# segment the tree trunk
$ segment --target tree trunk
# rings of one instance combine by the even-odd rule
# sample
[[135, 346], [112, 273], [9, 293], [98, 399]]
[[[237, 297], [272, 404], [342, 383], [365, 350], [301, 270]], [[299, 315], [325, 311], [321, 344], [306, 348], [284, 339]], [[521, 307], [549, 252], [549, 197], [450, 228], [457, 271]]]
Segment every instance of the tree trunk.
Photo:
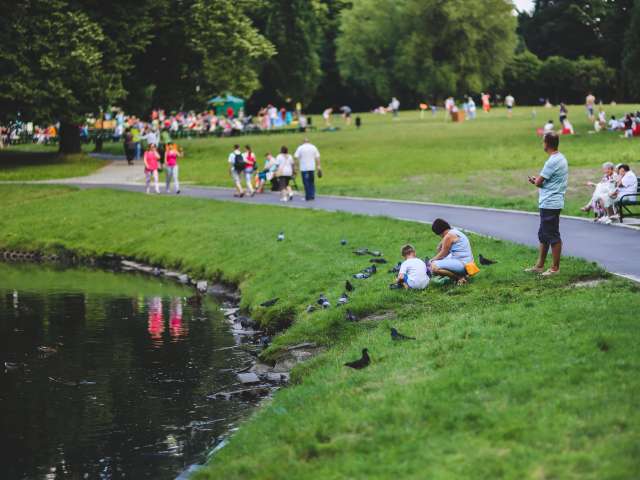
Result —
[[81, 153], [81, 147], [80, 130], [78, 125], [67, 121], [60, 121], [59, 138], [59, 152], [62, 154], [70, 154]]

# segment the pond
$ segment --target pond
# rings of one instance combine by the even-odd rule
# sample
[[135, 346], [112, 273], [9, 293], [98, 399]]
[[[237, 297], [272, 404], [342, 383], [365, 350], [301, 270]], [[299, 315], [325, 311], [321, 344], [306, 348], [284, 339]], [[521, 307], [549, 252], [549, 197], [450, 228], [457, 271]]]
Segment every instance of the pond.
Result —
[[157, 279], [149, 279], [137, 275], [77, 269], [63, 270], [30, 265], [0, 265], [0, 469], [2, 479], [32, 479], [134, 478], [173, 479], [188, 465], [202, 460], [215, 441], [253, 406], [247, 402], [209, 399], [208, 395], [236, 382], [235, 372], [250, 364], [252, 357], [238, 344], [216, 303], [210, 300], [198, 300], [192, 289]]

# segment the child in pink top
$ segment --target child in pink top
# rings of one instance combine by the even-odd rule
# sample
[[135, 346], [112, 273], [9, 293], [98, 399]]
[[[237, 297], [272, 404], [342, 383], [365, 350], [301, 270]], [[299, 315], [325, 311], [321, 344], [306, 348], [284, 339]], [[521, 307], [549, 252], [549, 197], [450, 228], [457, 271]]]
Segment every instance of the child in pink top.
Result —
[[145, 172], [146, 184], [146, 193], [149, 194], [150, 192], [150, 185], [151, 179], [153, 176], [155, 189], [156, 193], [160, 193], [159, 191], [158, 176], [158, 165], [159, 155], [156, 148], [155, 144], [150, 144], [147, 149], [144, 155]]

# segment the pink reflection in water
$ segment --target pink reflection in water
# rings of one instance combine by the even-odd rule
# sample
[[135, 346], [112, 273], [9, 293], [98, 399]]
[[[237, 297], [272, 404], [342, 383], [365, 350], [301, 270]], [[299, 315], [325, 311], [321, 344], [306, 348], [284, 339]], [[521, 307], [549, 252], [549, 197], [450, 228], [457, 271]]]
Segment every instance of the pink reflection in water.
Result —
[[152, 297], [149, 299], [148, 312], [148, 331], [152, 339], [156, 340], [156, 344], [162, 344], [162, 335], [164, 331], [164, 321], [162, 307], [162, 301], [160, 297]]
[[182, 299], [178, 298], [171, 299], [170, 310], [170, 320], [169, 324], [170, 328], [170, 332], [173, 339], [178, 339], [187, 335], [188, 332], [186, 323], [183, 323]]

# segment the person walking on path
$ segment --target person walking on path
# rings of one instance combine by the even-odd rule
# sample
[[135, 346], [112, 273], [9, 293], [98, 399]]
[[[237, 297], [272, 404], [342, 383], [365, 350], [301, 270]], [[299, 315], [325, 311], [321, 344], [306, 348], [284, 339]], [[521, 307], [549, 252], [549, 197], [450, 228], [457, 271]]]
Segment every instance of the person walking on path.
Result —
[[124, 149], [126, 158], [129, 165], [133, 165], [133, 161], [135, 156], [135, 144], [133, 140], [133, 136], [130, 129], [126, 128], [124, 136]]
[[170, 193], [170, 184], [172, 179], [174, 180], [175, 190], [176, 194], [180, 194], [180, 189], [178, 175], [178, 168], [177, 159], [183, 155], [176, 143], [166, 143], [165, 148], [166, 181], [166, 193]]
[[291, 180], [295, 174], [295, 163], [292, 156], [288, 152], [288, 148], [282, 145], [280, 153], [276, 158], [276, 162], [278, 166], [276, 172], [276, 176], [278, 179], [278, 184], [281, 195], [280, 201], [284, 202], [291, 201], [293, 197], [293, 192], [290, 183]]
[[[562, 242], [559, 229], [560, 215], [561, 211], [564, 206], [564, 199], [567, 188], [568, 178], [568, 162], [564, 155], [558, 151], [559, 143], [559, 138], [557, 134], [552, 132], [544, 136], [543, 146], [544, 150], [549, 156], [539, 176], [529, 177], [529, 182], [539, 188], [539, 200], [540, 222], [538, 237], [540, 242], [538, 259], [535, 265], [525, 271], [536, 273], [541, 273], [543, 277], [559, 273], [562, 248]], [[552, 251], [553, 261], [552, 267], [544, 271], [545, 261], [550, 247]]]
[[252, 185], [253, 175], [257, 165], [256, 158], [255, 154], [252, 151], [250, 145], [245, 145], [244, 161], [245, 165], [244, 172], [246, 187], [247, 192], [252, 196], [255, 196], [255, 191]]
[[322, 177], [322, 172], [320, 164], [320, 154], [317, 148], [310, 142], [308, 138], [305, 138], [303, 144], [296, 149], [294, 156], [298, 161], [299, 169], [301, 173], [303, 183], [305, 192], [305, 201], [313, 201], [315, 198], [315, 172], [317, 169], [318, 177]]
[[244, 197], [244, 191], [241, 184], [240, 175], [245, 169], [244, 157], [242, 153], [238, 144], [234, 144], [234, 149], [229, 155], [228, 160], [230, 171], [236, 190], [235, 197]]
[[145, 167], [146, 193], [149, 194], [150, 192], [150, 182], [153, 177], [155, 192], [160, 193], [159, 189], [158, 178], [158, 165], [159, 155], [156, 149], [156, 144], [149, 144], [143, 158]]

